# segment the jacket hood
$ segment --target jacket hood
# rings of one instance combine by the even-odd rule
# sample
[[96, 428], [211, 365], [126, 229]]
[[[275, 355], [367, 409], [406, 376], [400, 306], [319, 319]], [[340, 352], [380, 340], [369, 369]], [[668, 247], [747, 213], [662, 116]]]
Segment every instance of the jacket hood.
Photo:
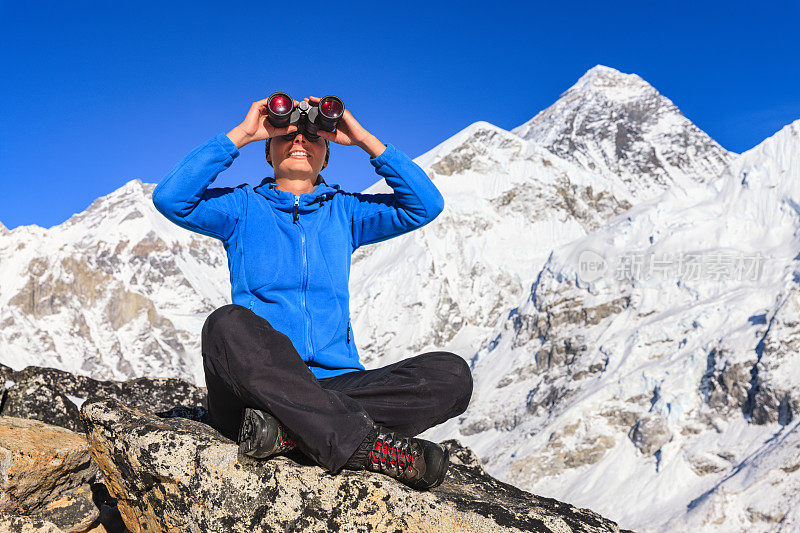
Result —
[[[292, 212], [295, 204], [295, 198], [297, 195], [277, 189], [277, 184], [274, 177], [267, 177], [252, 190], [264, 197], [272, 203], [274, 208], [284, 212]], [[298, 211], [302, 214], [314, 211], [339, 192], [343, 192], [338, 184], [328, 185], [320, 175], [319, 183], [312, 192], [299, 195]]]

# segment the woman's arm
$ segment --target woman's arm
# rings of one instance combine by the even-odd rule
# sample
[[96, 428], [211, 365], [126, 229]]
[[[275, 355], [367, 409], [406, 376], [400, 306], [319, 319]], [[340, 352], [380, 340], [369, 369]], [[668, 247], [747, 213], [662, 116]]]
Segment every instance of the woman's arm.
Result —
[[[424, 170], [403, 153], [390, 144], [386, 146], [359, 124], [349, 110], [345, 110], [335, 133], [319, 130], [318, 135], [338, 144], [359, 146], [371, 156], [370, 160], [378, 174], [385, 178], [386, 182], [393, 190], [394, 194], [352, 194], [351, 211], [352, 232], [354, 249], [366, 244], [376, 243], [413, 230], [431, 222], [444, 209], [444, 199]], [[308, 97], [312, 104], [320, 100], [316, 97]]]
[[152, 200], [157, 210], [170, 220], [181, 227], [223, 240], [229, 238], [233, 231], [241, 211], [235, 188], [227, 188], [207, 189], [220, 172], [228, 168], [239, 154], [239, 150], [227, 135], [221, 133], [194, 150], [178, 163], [153, 191]]
[[386, 182], [393, 190], [394, 194], [365, 194], [357, 193], [353, 195], [356, 200], [353, 210], [352, 227], [354, 248], [364, 245], [379, 242], [412, 231], [430, 222], [440, 214], [444, 207], [444, 200], [441, 194], [425, 172], [405, 154], [389, 144], [380, 156], [369, 159], [377, 173], [385, 178]]
[[228, 168], [239, 154], [239, 149], [251, 142], [289, 133], [297, 129], [294, 125], [276, 129], [267, 120], [266, 109], [267, 98], [252, 103], [244, 121], [226, 134], [221, 133], [194, 150], [174, 167], [170, 173], [159, 183], [153, 192], [152, 199], [157, 210], [174, 223], [184, 228], [224, 240], [230, 237], [243, 210], [240, 192], [233, 188], [223, 188], [207, 189], [220, 172]]

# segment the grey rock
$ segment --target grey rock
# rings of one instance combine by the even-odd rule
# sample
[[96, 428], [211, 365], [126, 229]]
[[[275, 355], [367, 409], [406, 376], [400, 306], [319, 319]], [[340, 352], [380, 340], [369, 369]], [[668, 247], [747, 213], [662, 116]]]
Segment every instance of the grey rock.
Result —
[[633, 426], [630, 437], [633, 442], [642, 453], [646, 455], [653, 455], [665, 444], [670, 441], [672, 436], [666, 421], [661, 415], [654, 415], [649, 417], [641, 419]]
[[1, 413], [5, 415], [38, 420], [75, 431], [83, 431], [77, 404], [67, 396], [84, 401], [101, 398], [111, 398], [116, 399], [134, 408], [140, 408], [156, 411], [168, 411], [176, 407], [191, 409], [201, 408], [206, 405], [206, 390], [183, 380], [172, 378], [138, 378], [122, 382], [114, 381], [102, 381], [52, 368], [30, 366], [18, 371], [0, 369], [0, 375], [6, 371], [6, 379], [15, 382], [6, 392]]
[[751, 402], [749, 404], [750, 409], [751, 421], [756, 424], [766, 424], [778, 422], [785, 426], [793, 420], [794, 413], [798, 411], [798, 398], [792, 398], [792, 392], [781, 390], [775, 390], [758, 382], [753, 391]]
[[446, 441], [452, 456], [448, 478], [440, 487], [428, 492], [417, 492], [380, 473], [346, 471], [333, 476], [301, 457], [274, 457], [264, 462], [238, 456], [236, 445], [205, 424], [182, 417], [160, 418], [151, 413], [129, 408], [112, 399], [85, 402], [81, 410], [93, 456], [101, 469], [109, 492], [117, 501], [122, 518], [130, 531], [299, 531], [304, 530], [381, 531], [619, 531], [616, 524], [590, 511], [528, 493], [488, 476], [473, 453], [452, 441]]
[[8, 392], [2, 411], [2, 415], [22, 418], [39, 420], [46, 423], [76, 431], [81, 431], [78, 408], [68, 397], [53, 388], [40, 376], [31, 376], [16, 383]]
[[727, 363], [730, 355], [726, 349], [715, 347], [708, 354], [706, 371], [701, 381], [700, 389], [704, 396], [706, 403], [719, 414], [728, 414], [734, 411], [747, 411], [748, 393], [751, 387], [751, 370], [756, 361], [748, 362]]
[[93, 500], [92, 488], [90, 484], [86, 483], [75, 489], [64, 493], [57, 499], [49, 503], [32, 516], [51, 523], [67, 533], [77, 533], [85, 531], [98, 520], [99, 511]]

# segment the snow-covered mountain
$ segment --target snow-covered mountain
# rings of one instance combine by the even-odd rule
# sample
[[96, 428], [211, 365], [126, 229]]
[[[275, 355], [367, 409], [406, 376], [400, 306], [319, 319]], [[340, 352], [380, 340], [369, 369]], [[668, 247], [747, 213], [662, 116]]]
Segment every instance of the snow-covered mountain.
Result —
[[[602, 66], [592, 68], [552, 106], [512, 133], [483, 122], [475, 123], [415, 160], [428, 172], [446, 199], [445, 211], [431, 225], [375, 247], [359, 249], [354, 257], [351, 281], [351, 307], [360, 351], [365, 360], [395, 361], [424, 349], [445, 348], [468, 356], [496, 322], [519, 304], [553, 249], [599, 228], [610, 218], [671, 188], [693, 195], [708, 195], [724, 166], [735, 157], [688, 121], [677, 108], [639, 77]], [[569, 122], [575, 127], [558, 135], [570, 139], [570, 150], [556, 150], [552, 145], [556, 125]], [[649, 172], [625, 173], [626, 164], [651, 159], [651, 154], [659, 154]], [[598, 133], [624, 129], [635, 142], [616, 137], [617, 143], [597, 138]], [[629, 163], [613, 166], [599, 164], [614, 157]], [[387, 191], [382, 180], [365, 192]], [[652, 109], [658, 116], [650, 118], [641, 109]], [[591, 127], [577, 125], [581, 121], [591, 123]], [[398, 269], [404, 263], [414, 268]]]
[[525, 139], [532, 141], [559, 156], [605, 176], [629, 190], [634, 202], [659, 193], [669, 186], [685, 188], [695, 183], [713, 181], [728, 158], [724, 150], [680, 113], [674, 104], [636, 74], [625, 75], [614, 69], [598, 65], [587, 72], [551, 106], [512, 132]]
[[[630, 528], [641, 530], [767, 530], [800, 525], [789, 503], [797, 497], [798, 355], [798, 289], [799, 123], [795, 123], [741, 156], [725, 151], [640, 77], [597, 65], [553, 104], [511, 133], [484, 122], [475, 123], [417, 159], [446, 198], [445, 211], [430, 225], [392, 240], [361, 248], [354, 254], [350, 290], [355, 339], [367, 367], [380, 366], [427, 350], [448, 349], [472, 361], [476, 387], [468, 413], [427, 433], [434, 438], [456, 437], [477, 450], [492, 474], [538, 493], [592, 508]], [[141, 375], [185, 377], [202, 385], [199, 332], [207, 313], [230, 300], [225, 253], [219, 242], [175, 227], [155, 211], [149, 198], [153, 186], [134, 180], [63, 224], [47, 230], [33, 226], [0, 231], [0, 362], [18, 368], [27, 364], [48, 365], [101, 378], [124, 379]], [[382, 179], [365, 192], [386, 190]]]
[[458, 432], [499, 477], [533, 491], [592, 508], [636, 530], [786, 530], [800, 527], [794, 503], [800, 496], [797, 415], [800, 405], [800, 355], [797, 351], [800, 267], [800, 119], [733, 161], [721, 175], [721, 189], [705, 196], [687, 195], [676, 187], [615, 217], [595, 232], [554, 249], [523, 302], [502, 320], [472, 360], [477, 381], [473, 404], [464, 416], [430, 432], [434, 436]]
[[18, 369], [28, 365], [51, 366], [101, 379], [122, 380], [140, 376], [179, 377], [203, 384], [199, 335], [205, 316], [231, 298], [226, 255], [218, 241], [180, 229], [156, 211], [150, 198], [154, 186], [135, 179], [110, 195], [97, 199], [87, 210], [52, 228], [25, 226], [0, 233], [0, 362]]

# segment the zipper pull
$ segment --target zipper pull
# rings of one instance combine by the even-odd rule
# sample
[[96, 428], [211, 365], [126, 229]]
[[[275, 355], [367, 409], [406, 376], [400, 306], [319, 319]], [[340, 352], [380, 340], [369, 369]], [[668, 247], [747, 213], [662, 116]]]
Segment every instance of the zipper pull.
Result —
[[299, 196], [295, 196], [294, 210], [293, 213], [293, 219], [295, 222], [299, 219], [298, 214]]
[[348, 324], [347, 333], [347, 343], [349, 343], [350, 339], [350, 324]]

